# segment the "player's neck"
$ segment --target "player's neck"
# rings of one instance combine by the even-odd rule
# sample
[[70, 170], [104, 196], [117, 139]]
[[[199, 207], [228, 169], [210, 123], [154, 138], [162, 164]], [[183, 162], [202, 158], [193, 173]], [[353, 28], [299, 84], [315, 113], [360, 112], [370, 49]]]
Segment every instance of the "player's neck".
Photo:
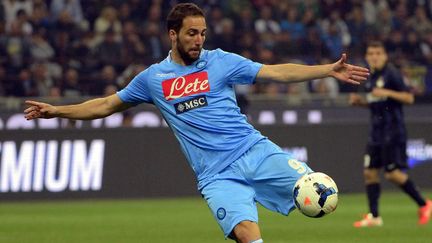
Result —
[[177, 48], [173, 48], [172, 50], [171, 48], [170, 56], [172, 61], [178, 64], [183, 66], [187, 66], [191, 64], [192, 63], [187, 63], [180, 55], [176, 49]]

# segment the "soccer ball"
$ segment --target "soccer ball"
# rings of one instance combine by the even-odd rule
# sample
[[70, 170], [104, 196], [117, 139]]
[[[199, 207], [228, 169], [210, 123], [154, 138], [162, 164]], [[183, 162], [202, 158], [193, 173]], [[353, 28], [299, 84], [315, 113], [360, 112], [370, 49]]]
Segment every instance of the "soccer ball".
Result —
[[323, 216], [332, 212], [336, 209], [338, 201], [338, 189], [335, 183], [332, 178], [325, 174], [320, 172], [312, 172], [301, 177], [296, 183], [293, 190], [293, 196], [296, 207], [305, 215], [311, 217], [318, 218]]

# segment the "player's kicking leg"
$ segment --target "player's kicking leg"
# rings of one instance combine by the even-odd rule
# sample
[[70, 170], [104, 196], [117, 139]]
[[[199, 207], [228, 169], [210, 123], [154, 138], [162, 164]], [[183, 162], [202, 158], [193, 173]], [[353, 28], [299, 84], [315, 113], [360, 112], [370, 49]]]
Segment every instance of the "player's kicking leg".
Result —
[[386, 179], [392, 182], [397, 185], [408, 195], [416, 202], [419, 207], [418, 214], [419, 218], [418, 223], [420, 225], [424, 225], [428, 223], [430, 219], [432, 212], [432, 200], [425, 200], [420, 193], [412, 181], [411, 181], [406, 173], [398, 169], [396, 169], [391, 171], [387, 171], [385, 174]]
[[263, 243], [263, 241], [261, 238], [260, 230], [258, 224], [254, 222], [248, 221], [243, 221], [238, 224], [235, 227], [232, 233], [232, 238], [234, 238], [235, 239], [237, 243]]

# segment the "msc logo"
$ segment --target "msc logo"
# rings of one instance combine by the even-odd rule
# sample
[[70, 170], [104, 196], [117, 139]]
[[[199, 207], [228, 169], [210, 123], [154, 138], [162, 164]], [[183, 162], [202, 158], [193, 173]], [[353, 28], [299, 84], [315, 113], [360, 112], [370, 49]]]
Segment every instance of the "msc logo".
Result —
[[206, 106], [208, 105], [207, 100], [205, 95], [201, 95], [188, 100], [184, 101], [174, 104], [175, 109], [177, 114], [180, 114], [197, 108]]

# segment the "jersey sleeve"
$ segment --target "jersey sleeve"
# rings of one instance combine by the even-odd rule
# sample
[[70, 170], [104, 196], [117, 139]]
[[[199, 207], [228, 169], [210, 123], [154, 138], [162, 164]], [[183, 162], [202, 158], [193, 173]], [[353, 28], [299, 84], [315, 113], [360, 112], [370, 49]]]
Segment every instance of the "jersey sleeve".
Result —
[[409, 91], [409, 87], [405, 84], [402, 74], [396, 69], [392, 69], [391, 72], [391, 77], [393, 89], [396, 91]]
[[135, 76], [133, 79], [124, 89], [120, 90], [117, 94], [123, 102], [132, 104], [149, 103], [153, 103], [152, 100], [147, 84], [148, 78], [148, 69]]
[[258, 73], [262, 66], [262, 63], [254, 62], [248, 59], [236, 54], [223, 51], [218, 49], [223, 64], [226, 71], [226, 76], [228, 84], [251, 84], [255, 83], [255, 79]]

